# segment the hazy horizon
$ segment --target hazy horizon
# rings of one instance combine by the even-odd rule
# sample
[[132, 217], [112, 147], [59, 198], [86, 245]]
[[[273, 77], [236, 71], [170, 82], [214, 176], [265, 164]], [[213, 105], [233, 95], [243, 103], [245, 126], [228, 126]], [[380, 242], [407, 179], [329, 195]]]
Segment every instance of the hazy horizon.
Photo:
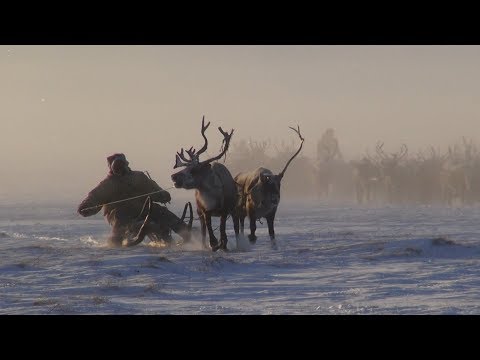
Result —
[[[317, 141], [327, 128], [334, 128], [345, 158], [357, 156], [381, 139], [387, 151], [397, 151], [403, 142], [413, 151], [430, 146], [443, 147], [461, 141], [462, 135], [478, 144], [480, 80], [480, 46], [100, 46], [0, 46], [1, 108], [2, 139], [0, 143], [0, 159], [3, 169], [0, 178], [0, 201], [79, 201], [107, 174], [106, 157], [115, 152], [125, 153], [133, 170], [146, 170], [164, 188], [170, 187], [175, 153], [182, 147], [201, 146], [200, 124], [203, 115], [212, 123], [207, 133], [210, 142], [209, 153], [216, 154], [222, 137], [216, 128], [235, 129], [233, 142], [243, 139], [282, 141], [297, 140], [287, 126], [299, 124], [306, 139], [303, 154], [313, 158]], [[172, 190], [173, 199], [186, 194], [186, 190]]]

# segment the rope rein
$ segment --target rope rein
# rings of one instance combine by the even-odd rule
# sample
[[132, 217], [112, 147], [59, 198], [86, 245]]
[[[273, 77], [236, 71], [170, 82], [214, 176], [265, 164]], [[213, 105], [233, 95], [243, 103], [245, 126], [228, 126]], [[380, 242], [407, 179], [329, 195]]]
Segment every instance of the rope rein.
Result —
[[[119, 200], [114, 201], [98, 205], [85, 208], [81, 210], [82, 212], [88, 210], [97, 208], [109, 205], [123, 202], [148, 196], [175, 188], [175, 186], [171, 186], [171, 187], [164, 189], [152, 192], [147, 193], [140, 195]], [[245, 201], [247, 196], [251, 194], [251, 192], [259, 185], [258, 183], [247, 192], [243, 191], [239, 192], [243, 199], [242, 203]], [[140, 213], [141, 214], [145, 208], [147, 201], [146, 201]], [[146, 170], [145, 172], [149, 179], [151, 179], [150, 175]], [[194, 220], [200, 220], [200, 217], [193, 217]], [[213, 231], [216, 231], [220, 226], [219, 224]], [[226, 219], [227, 221], [230, 217], [230, 213]], [[236, 185], [240, 185], [236, 181]], [[223, 149], [223, 143], [222, 146]]]
[[164, 189], [148, 193], [132, 197], [115, 201], [94, 206], [85, 208], [80, 211], [84, 211], [113, 204], [128, 201], [134, 199], [140, 198], [154, 194], [164, 191], [174, 188], [174, 186]]

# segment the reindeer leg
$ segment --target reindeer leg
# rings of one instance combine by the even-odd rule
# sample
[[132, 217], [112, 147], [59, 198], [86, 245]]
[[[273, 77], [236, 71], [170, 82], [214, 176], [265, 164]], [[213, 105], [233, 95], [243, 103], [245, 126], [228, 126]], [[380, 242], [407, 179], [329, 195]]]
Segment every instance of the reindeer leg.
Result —
[[239, 217], [240, 225], [240, 232], [243, 236], [244, 232], [244, 225], [245, 217], [246, 216], [242, 215]]
[[256, 226], [256, 216], [254, 212], [253, 212], [249, 214], [250, 226], [250, 231], [249, 240], [251, 244], [255, 244], [257, 239], [256, 234], [255, 236]]
[[188, 202], [189, 210], [189, 221], [187, 226], [187, 230], [190, 232], [192, 231], [193, 219], [193, 211], [192, 206], [190, 202]]
[[227, 249], [227, 243], [228, 241], [226, 233], [226, 223], [227, 215], [225, 214], [221, 216], [220, 221], [220, 245], [219, 245], [221, 249], [226, 251]]
[[360, 186], [357, 182], [356, 187], [356, 195], [357, 203], [360, 204], [362, 203], [362, 195]]
[[205, 250], [207, 248], [206, 239], [206, 223], [204, 214], [199, 211], [198, 210], [198, 214], [200, 219], [201, 227], [201, 229], [202, 245]]
[[270, 214], [266, 216], [267, 223], [268, 225], [268, 229], [271, 241], [272, 248], [276, 249], [277, 247], [275, 237], [274, 226], [274, 222], [276, 211], [278, 209], [275, 208]]
[[235, 235], [237, 243], [237, 247], [238, 246], [239, 234], [239, 217], [236, 215], [232, 215], [232, 219], [234, 227]]
[[214, 234], [211, 221], [211, 214], [207, 213], [205, 213], [205, 221], [207, 229], [208, 229], [210, 246], [212, 250], [213, 251], [217, 251], [220, 247], [219, 243]]

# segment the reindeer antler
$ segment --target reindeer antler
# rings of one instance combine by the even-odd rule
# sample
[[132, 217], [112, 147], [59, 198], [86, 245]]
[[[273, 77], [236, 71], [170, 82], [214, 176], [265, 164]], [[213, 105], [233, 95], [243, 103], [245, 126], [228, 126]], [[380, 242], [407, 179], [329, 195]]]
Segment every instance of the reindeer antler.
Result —
[[222, 144], [223, 149], [221, 149], [221, 153], [218, 155], [202, 162], [203, 163], [209, 163], [216, 160], [220, 159], [228, 150], [232, 135], [233, 135], [234, 129], [232, 129], [230, 133], [229, 133], [225, 131], [220, 127], [217, 129], [221, 132], [224, 137]]
[[379, 156], [381, 159], [385, 160], [389, 159], [389, 156], [385, 153], [383, 149], [384, 143], [385, 142], [382, 142], [378, 141], [376, 145], [376, 152]]
[[189, 162], [192, 160], [188, 160], [185, 156], [183, 152], [185, 150], [182, 148], [180, 152], [177, 152], [177, 156], [178, 155], [180, 159], [188, 163]]
[[284, 175], [284, 174], [292, 160], [298, 155], [302, 148], [304, 140], [306, 140], [301, 136], [299, 125], [297, 125], [297, 129], [296, 129], [292, 127], [288, 127], [297, 133], [301, 140], [301, 143], [299, 148], [296, 153], [292, 156], [285, 166], [281, 173], [280, 172], [279, 176], [281, 179]]
[[210, 122], [208, 122], [206, 126], [204, 123], [204, 120], [205, 116], [203, 116], [202, 121], [202, 126], [201, 133], [204, 139], [204, 144], [202, 148], [198, 151], [196, 155], [198, 156], [204, 152], [207, 149], [208, 145], [208, 141], [206, 137], [205, 132], [209, 126], [210, 124]]
[[197, 161], [199, 160], [198, 156], [198, 152], [197, 154], [195, 154], [195, 150], [192, 146], [189, 150], [186, 150], [186, 152], [189, 156], [191, 160], [192, 161], [196, 160]]
[[299, 125], [297, 125], [297, 129], [294, 128], [289, 126], [289, 128], [296, 132], [299, 136], [302, 142], [305, 140], [302, 136], [300, 132], [300, 130]]
[[400, 160], [408, 154], [408, 148], [406, 144], [403, 144], [402, 143], [401, 148], [397, 156], [398, 160]]
[[178, 152], [177, 151], [176, 159], [175, 157], [176, 161], [176, 162], [173, 168], [184, 167], [189, 165], [189, 162], [182, 162]]
[[[202, 148], [198, 152], [192, 147], [185, 151], [190, 158], [190, 160], [186, 158], [184, 151], [183, 147], [180, 152], [177, 152], [176, 158], [176, 162], [174, 168], [183, 166], [187, 166], [193, 163], [198, 164], [200, 163], [199, 159], [199, 155], [206, 151], [208, 144], [208, 140], [205, 133], [211, 122], [208, 122], [205, 126], [205, 115], [202, 119], [202, 124], [201, 133], [203, 137], [205, 142]], [[218, 129], [224, 137], [221, 152], [219, 155], [207, 160], [200, 162], [205, 164], [212, 161], [220, 159], [228, 150], [232, 135], [234, 130], [232, 129], [230, 133], [226, 132], [219, 126]]]
[[206, 150], [208, 145], [208, 141], [205, 135], [205, 132], [210, 124], [210, 121], [205, 125], [204, 118], [205, 120], [205, 116], [203, 116], [202, 121], [202, 126], [201, 133], [205, 141], [203, 147], [196, 153], [195, 149], [192, 147], [188, 150], [185, 151], [191, 159], [187, 159], [184, 153], [183, 147], [180, 152], [177, 152], [176, 158], [176, 162], [174, 168], [185, 166], [187, 166], [193, 162], [198, 163], [199, 161], [199, 155]]
[[372, 157], [369, 152], [369, 150], [370, 149], [366, 148], [365, 153], [368, 160], [373, 164], [377, 164], [377, 160]]
[[187, 166], [190, 164], [194, 163], [198, 163], [198, 157], [195, 153], [195, 148], [194, 150], [192, 146], [189, 150], [186, 150], [186, 153], [189, 155], [190, 159], [187, 159], [184, 153], [184, 149], [182, 148], [180, 152], [177, 152], [176, 157], [176, 162], [174, 168]]

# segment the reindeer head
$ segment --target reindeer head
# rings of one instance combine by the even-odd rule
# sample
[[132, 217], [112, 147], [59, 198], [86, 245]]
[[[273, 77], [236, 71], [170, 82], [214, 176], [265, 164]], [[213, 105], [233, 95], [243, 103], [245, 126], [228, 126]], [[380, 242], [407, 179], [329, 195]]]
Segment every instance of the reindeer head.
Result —
[[280, 192], [282, 176], [281, 178], [280, 175], [260, 174], [260, 180], [262, 187], [261, 186], [262, 191], [260, 197], [261, 197], [259, 205], [266, 207], [266, 208], [278, 206], [280, 202]]
[[380, 158], [380, 164], [383, 169], [386, 173], [390, 175], [398, 166], [400, 162], [408, 153], [408, 149], [406, 145], [402, 144], [400, 151], [396, 153], [391, 153], [390, 155], [386, 154], [383, 148], [384, 143], [377, 142], [376, 151]]
[[282, 171], [277, 175], [272, 174], [269, 169], [259, 174], [258, 182], [250, 192], [255, 192], [255, 206], [258, 207], [270, 208], [278, 206], [280, 199], [281, 182], [288, 167], [292, 160], [298, 155], [302, 148], [304, 140], [300, 132], [299, 125], [297, 129], [290, 127], [300, 137], [301, 141], [300, 147], [297, 151], [289, 160]]
[[223, 131], [221, 127], [217, 127], [224, 137], [223, 142], [223, 148], [220, 153], [220, 154], [204, 161], [199, 161], [199, 156], [204, 152], [205, 152], [208, 146], [208, 141], [205, 135], [206, 130], [210, 124], [210, 122], [205, 125], [203, 116], [201, 133], [205, 142], [202, 148], [198, 152], [192, 147], [188, 150], [185, 151], [189, 158], [188, 160], [182, 147], [182, 150], [176, 154], [176, 162], [174, 168], [186, 167], [171, 176], [173, 182], [176, 188], [193, 189], [198, 188], [208, 173], [211, 167], [210, 163], [221, 158], [227, 151], [233, 134], [233, 128], [230, 133]]

